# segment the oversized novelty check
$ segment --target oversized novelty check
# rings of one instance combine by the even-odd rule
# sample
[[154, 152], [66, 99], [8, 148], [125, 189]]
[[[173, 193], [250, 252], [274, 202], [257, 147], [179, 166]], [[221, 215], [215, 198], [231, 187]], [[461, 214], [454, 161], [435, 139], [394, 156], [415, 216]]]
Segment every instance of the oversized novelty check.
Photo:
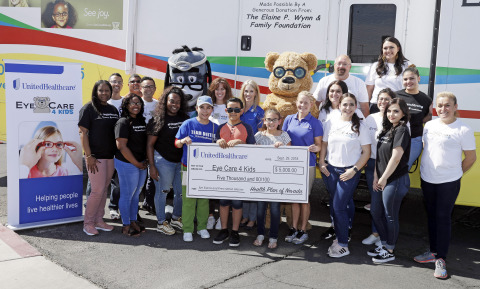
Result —
[[222, 149], [216, 144], [209, 144], [197, 143], [189, 146], [188, 155], [187, 197], [198, 198], [228, 199], [239, 200], [308, 203], [309, 157], [308, 147], [283, 146], [277, 149], [272, 146], [246, 145], [238, 145], [232, 148]]

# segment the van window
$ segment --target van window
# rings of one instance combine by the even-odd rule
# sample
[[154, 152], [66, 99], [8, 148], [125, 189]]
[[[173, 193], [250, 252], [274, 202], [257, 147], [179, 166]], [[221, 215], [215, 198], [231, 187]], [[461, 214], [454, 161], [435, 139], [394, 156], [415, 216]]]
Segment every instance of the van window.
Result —
[[394, 36], [395, 29], [396, 9], [396, 5], [392, 4], [355, 4], [350, 7], [349, 31], [347, 52], [354, 63], [372, 63], [377, 61], [382, 41], [389, 36]]

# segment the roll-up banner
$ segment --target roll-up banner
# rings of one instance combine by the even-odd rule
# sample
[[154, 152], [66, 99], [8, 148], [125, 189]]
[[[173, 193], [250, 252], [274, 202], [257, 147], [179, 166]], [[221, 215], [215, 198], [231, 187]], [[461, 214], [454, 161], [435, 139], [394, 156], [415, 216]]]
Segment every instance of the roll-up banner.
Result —
[[6, 111], [7, 141], [8, 227], [15, 230], [82, 221], [83, 168], [82, 163], [82, 149], [78, 132], [78, 113], [82, 103], [81, 63], [42, 62], [38, 61], [5, 60]]

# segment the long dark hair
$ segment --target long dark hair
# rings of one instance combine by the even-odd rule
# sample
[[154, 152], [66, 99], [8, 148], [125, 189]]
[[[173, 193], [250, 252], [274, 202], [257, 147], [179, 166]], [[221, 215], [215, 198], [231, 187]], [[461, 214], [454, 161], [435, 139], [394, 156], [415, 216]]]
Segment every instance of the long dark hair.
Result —
[[141, 120], [145, 121], [144, 112], [144, 104], [143, 99], [139, 96], [133, 93], [130, 93], [124, 97], [122, 101], [121, 108], [121, 117], [125, 117], [128, 120], [132, 119], [131, 118], [130, 113], [128, 109], [130, 102], [132, 102], [135, 97], [139, 99], [141, 104], [141, 108], [139, 114], [135, 118]]
[[[358, 136], [360, 134], [359, 130], [360, 126], [360, 119], [356, 113], [357, 112], [354, 112], [351, 120], [352, 124], [351, 128], [353, 132], [357, 133]], [[358, 103], [356, 98], [354, 94], [350, 93], [346, 92], [348, 93], [344, 93], [340, 98], [340, 104], [343, 100], [344, 99], [349, 97], [352, 98], [354, 101], [356, 106], [358, 106]]]
[[346, 83], [344, 81], [340, 80], [335, 80], [328, 85], [326, 95], [326, 100], [321, 109], [319, 110], [324, 110], [327, 112], [332, 107], [332, 103], [329, 98], [329, 94], [330, 88], [334, 85], [338, 85], [340, 86], [342, 90], [342, 94], [344, 94], [348, 92], [348, 88]]
[[391, 42], [395, 44], [398, 48], [399, 49], [397, 55], [394, 66], [395, 68], [395, 73], [398, 77], [402, 72], [402, 67], [404, 63], [409, 60], [403, 55], [401, 44], [395, 37], [387, 37], [382, 43], [380, 50], [380, 54], [378, 58], [378, 63], [376, 69], [377, 74], [381, 77], [382, 76], [386, 75], [388, 72], [388, 64], [387, 66], [383, 57], [383, 46], [385, 42]]
[[382, 122], [382, 130], [378, 137], [378, 139], [380, 139], [384, 136], [388, 134], [392, 134], [395, 129], [392, 124], [389, 120], [387, 116], [387, 112], [389, 107], [394, 104], [397, 104], [403, 113], [404, 115], [401, 119], [399, 125], [406, 126], [406, 125], [409, 120], [409, 111], [408, 107], [406, 103], [403, 99], [399, 98], [393, 98], [388, 104], [385, 109]]
[[112, 95], [112, 87], [110, 83], [106, 80], [98, 80], [94, 85], [92, 91], [92, 96], [91, 101], [95, 111], [100, 115], [102, 114], [101, 109], [102, 105], [100, 100], [98, 97], [98, 88], [101, 84], [105, 84], [109, 87], [110, 91], [110, 99]]
[[173, 93], [180, 96], [181, 102], [180, 108], [177, 113], [177, 115], [182, 117], [185, 120], [189, 118], [186, 112], [186, 108], [188, 107], [185, 95], [182, 89], [178, 87], [172, 86], [168, 86], [170, 87], [165, 88], [162, 95], [159, 100], [154, 110], [152, 120], [154, 124], [153, 126], [149, 127], [147, 133], [157, 135], [163, 127], [165, 120], [165, 116], [167, 113], [167, 108], [168, 96]]

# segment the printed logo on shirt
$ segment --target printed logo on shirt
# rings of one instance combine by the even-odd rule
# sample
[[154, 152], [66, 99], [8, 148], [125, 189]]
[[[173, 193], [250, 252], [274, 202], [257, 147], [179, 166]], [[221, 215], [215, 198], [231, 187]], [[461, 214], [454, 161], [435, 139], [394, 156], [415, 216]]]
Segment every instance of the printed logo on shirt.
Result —
[[145, 125], [142, 125], [138, 126], [132, 126], [132, 129], [136, 132], [142, 132], [146, 131], [146, 127]]
[[382, 143], [386, 144], [391, 142], [391, 137], [384, 135], [386, 136], [381, 137], [378, 142], [381, 143]]
[[211, 141], [213, 140], [214, 136], [214, 134], [212, 133], [200, 131], [195, 130], [191, 130], [191, 134], [195, 137], [197, 138], [204, 139]]
[[425, 131], [424, 134], [426, 137], [428, 134], [428, 137], [440, 139], [449, 139], [453, 138], [453, 135], [447, 132], [441, 131]]
[[167, 124], [169, 129], [175, 129], [180, 127], [183, 123], [184, 122], [178, 122], [174, 123], [169, 123]]
[[422, 112], [423, 110], [423, 106], [419, 104], [411, 103], [407, 103], [408, 109], [409, 107], [410, 112], [414, 111], [418, 112]]
[[104, 113], [100, 115], [99, 114], [98, 119], [117, 119], [119, 118], [118, 114], [112, 113]]

